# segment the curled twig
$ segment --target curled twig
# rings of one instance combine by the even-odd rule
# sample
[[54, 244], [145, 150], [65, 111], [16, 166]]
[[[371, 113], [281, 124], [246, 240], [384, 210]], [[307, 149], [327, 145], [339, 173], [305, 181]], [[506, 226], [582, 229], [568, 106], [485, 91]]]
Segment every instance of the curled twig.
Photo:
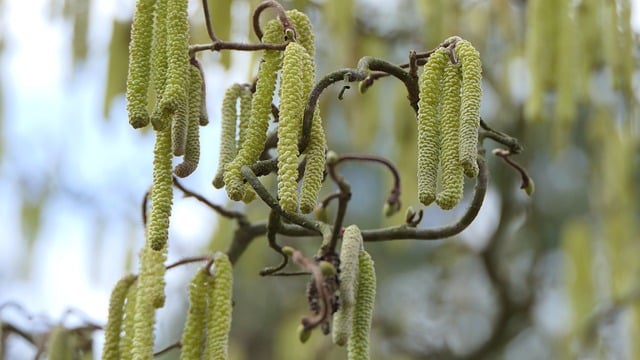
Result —
[[252, 24], [256, 35], [259, 40], [262, 40], [263, 33], [261, 28], [259, 19], [261, 14], [265, 9], [269, 8], [273, 8], [277, 13], [277, 17], [281, 22], [285, 31], [288, 29], [294, 30], [294, 29], [286, 15], [286, 11], [282, 5], [276, 1], [270, 0], [266, 0], [259, 4], [255, 9], [252, 16]]

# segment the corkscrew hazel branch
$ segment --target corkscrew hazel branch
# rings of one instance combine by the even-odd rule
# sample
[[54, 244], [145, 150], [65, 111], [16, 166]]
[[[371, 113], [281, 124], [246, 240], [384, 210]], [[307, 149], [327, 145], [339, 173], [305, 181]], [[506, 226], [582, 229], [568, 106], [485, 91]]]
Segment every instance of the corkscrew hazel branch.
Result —
[[282, 217], [293, 223], [310, 230], [317, 234], [327, 237], [331, 233], [331, 229], [329, 225], [316, 221], [312, 220], [300, 215], [286, 212], [285, 213], [278, 202], [262, 184], [253, 172], [251, 168], [245, 165], [241, 170], [242, 174], [247, 181], [254, 189], [257, 195], [270, 207], [277, 212]]
[[261, 276], [270, 276], [275, 274], [279, 271], [283, 269], [288, 263], [288, 256], [282, 251], [282, 247], [276, 243], [276, 234], [279, 228], [280, 222], [280, 216], [277, 211], [272, 209], [270, 213], [268, 222], [267, 227], [267, 236], [268, 242], [270, 247], [282, 256], [282, 260], [280, 264], [275, 266], [266, 268], [259, 272]]
[[332, 232], [331, 237], [327, 239], [322, 239], [327, 241], [323, 241], [321, 248], [321, 253], [324, 254], [335, 253], [335, 249], [342, 230], [342, 224], [346, 213], [347, 207], [352, 195], [350, 186], [342, 176], [337, 172], [336, 167], [337, 163], [333, 160], [336, 156], [332, 156], [330, 151], [328, 155], [327, 167], [329, 175], [332, 179], [339, 187], [340, 195], [338, 198], [338, 208], [332, 228]]
[[241, 212], [230, 210], [228, 210], [221, 206], [213, 203], [207, 199], [203, 196], [192, 191], [188, 189], [175, 177], [173, 177], [173, 185], [177, 188], [183, 193], [185, 197], [192, 197], [204, 204], [220, 215], [232, 219], [236, 219], [241, 225], [248, 224], [248, 221], [245, 214]]
[[262, 40], [263, 34], [262, 30], [260, 26], [260, 16], [263, 11], [268, 8], [274, 9], [277, 13], [277, 17], [281, 23], [284, 30], [290, 29], [295, 31], [288, 18], [286, 12], [284, 8], [281, 4], [276, 1], [271, 0], [267, 0], [260, 3], [255, 9], [252, 16], [252, 22], [254, 31], [259, 40]]
[[476, 184], [473, 197], [469, 206], [464, 214], [459, 220], [452, 224], [440, 227], [428, 229], [418, 229], [405, 224], [386, 228], [367, 230], [362, 231], [363, 241], [382, 241], [408, 239], [425, 240], [432, 240], [441, 239], [453, 236], [461, 232], [469, 226], [476, 217], [482, 205], [487, 190], [488, 180], [488, 171], [486, 163], [483, 157], [479, 155], [477, 160], [479, 169], [479, 174], [476, 180]]
[[533, 194], [535, 187], [534, 183], [532, 179], [524, 168], [510, 158], [511, 154], [508, 150], [502, 149], [494, 149], [493, 154], [501, 158], [510, 166], [520, 174], [522, 180], [520, 188], [529, 196]]
[[361, 154], [349, 153], [339, 155], [335, 163], [336, 165], [345, 161], [357, 161], [378, 163], [384, 165], [391, 173], [393, 177], [393, 185], [384, 207], [390, 208], [385, 213], [390, 216], [401, 208], [401, 202], [400, 198], [401, 192], [401, 184], [399, 171], [391, 161], [383, 157], [369, 154]]

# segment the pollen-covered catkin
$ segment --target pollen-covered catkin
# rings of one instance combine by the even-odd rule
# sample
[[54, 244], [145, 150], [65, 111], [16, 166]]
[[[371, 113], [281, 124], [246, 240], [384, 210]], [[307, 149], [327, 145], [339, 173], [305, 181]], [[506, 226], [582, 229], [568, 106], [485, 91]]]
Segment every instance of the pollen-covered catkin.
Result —
[[207, 319], [206, 315], [207, 311], [207, 298], [209, 287], [213, 285], [208, 281], [210, 277], [205, 269], [201, 269], [195, 275], [189, 287], [189, 306], [186, 320], [181, 342], [182, 345], [180, 358], [184, 360], [196, 360], [201, 359], [204, 347], [204, 337], [205, 327]]
[[[189, 33], [188, 14], [187, 10], [188, 4], [188, 0], [167, 0], [167, 21], [166, 25], [167, 33], [167, 41], [166, 45], [167, 57], [167, 69], [166, 78], [163, 91], [159, 101], [159, 106], [161, 113], [168, 114], [173, 114], [181, 107], [187, 106], [187, 97], [189, 58]], [[168, 125], [163, 122], [153, 124], [156, 130], [162, 130]]]
[[155, 309], [162, 307], [164, 305], [165, 297], [164, 290], [165, 282], [164, 278], [165, 272], [164, 262], [166, 259], [166, 248], [159, 251], [154, 250], [147, 246], [142, 249], [140, 256], [140, 273], [138, 279], [138, 285], [136, 293], [136, 300], [134, 320], [134, 333], [132, 347], [133, 359], [152, 359], [154, 340]]
[[185, 154], [187, 139], [187, 135], [189, 124], [188, 98], [185, 95], [184, 100], [188, 102], [176, 108], [172, 115], [172, 120], [171, 124], [172, 128], [172, 150], [174, 156], [182, 156]]
[[441, 145], [440, 164], [440, 180], [442, 189], [437, 195], [436, 202], [441, 208], [447, 210], [452, 208], [462, 199], [464, 182], [463, 169], [459, 159], [460, 143], [460, 119], [461, 99], [460, 95], [461, 87], [461, 73], [459, 64], [449, 64], [445, 69], [442, 81], [442, 92], [440, 124]]
[[343, 238], [340, 253], [340, 282], [339, 286], [340, 294], [340, 306], [333, 316], [333, 321], [332, 338], [334, 343], [340, 346], [344, 346], [347, 342], [352, 330], [353, 315], [356, 299], [356, 293], [357, 281], [359, 274], [359, 255], [362, 250], [362, 245], [363, 241], [360, 230], [357, 225], [351, 225], [344, 230]]
[[226, 90], [222, 101], [221, 118], [220, 148], [219, 153], [219, 162], [218, 169], [213, 181], [213, 185], [218, 189], [224, 187], [224, 177], [225, 167], [235, 158], [237, 150], [236, 146], [237, 112], [237, 102], [241, 94], [242, 86], [238, 84], [235, 84]]
[[285, 48], [282, 68], [281, 85], [280, 114], [278, 128], [278, 141], [277, 145], [278, 161], [278, 195], [280, 204], [284, 211], [291, 213], [297, 212], [298, 206], [297, 180], [298, 176], [298, 160], [299, 156], [298, 141], [302, 123], [302, 116], [305, 105], [303, 95], [304, 87], [300, 77], [303, 72], [303, 65], [308, 59], [306, 51], [300, 44], [292, 42]]
[[[300, 212], [307, 214], [315, 210], [318, 194], [322, 184], [326, 160], [325, 155], [326, 139], [322, 124], [322, 120], [320, 116], [319, 107], [316, 107], [313, 116], [309, 141], [307, 148], [303, 151], [306, 158], [306, 164], [300, 192]], [[315, 53], [315, 39], [309, 18], [304, 14], [296, 10], [292, 10], [287, 13], [296, 29], [299, 43], [307, 50], [308, 55], [307, 60], [304, 64], [303, 77], [304, 87], [303, 98], [306, 103], [315, 82], [315, 63], [314, 59]]]
[[177, 165], [174, 171], [176, 175], [183, 178], [193, 173], [196, 169], [198, 165], [200, 157], [200, 137], [199, 128], [202, 97], [201, 86], [202, 80], [200, 72], [196, 66], [191, 65], [189, 68], [189, 81], [188, 104], [188, 124], [183, 162]]
[[207, 322], [207, 328], [205, 352], [204, 359], [228, 359], [228, 351], [229, 333], [231, 328], [232, 312], [232, 291], [233, 285], [232, 266], [226, 254], [219, 252], [214, 255], [214, 262], [210, 271], [213, 277], [213, 287], [209, 287], [209, 310]]
[[240, 149], [243, 145], [246, 139], [248, 129], [251, 116], [251, 106], [253, 93], [251, 92], [250, 88], [246, 86], [242, 86], [240, 92], [239, 108], [240, 112], [238, 118], [238, 132], [237, 149]]
[[482, 68], [479, 54], [469, 41], [461, 40], [456, 45], [456, 50], [462, 69], [461, 101], [460, 110], [460, 128], [459, 132], [460, 136], [459, 158], [466, 176], [474, 179], [478, 174], [477, 158], [478, 132], [480, 121], [480, 106], [482, 94], [481, 85], [481, 76]]
[[295, 28], [297, 37], [296, 41], [305, 48], [308, 54], [313, 57], [315, 53], [315, 36], [313, 33], [312, 25], [310, 20], [307, 15], [300, 11], [293, 9], [295, 10], [289, 10], [285, 13]]
[[169, 219], [171, 214], [173, 191], [172, 164], [171, 139], [171, 132], [169, 127], [165, 130], [156, 132], [156, 141], [154, 150], [153, 171], [153, 180], [151, 192], [151, 214], [147, 234], [148, 238], [147, 245], [156, 250], [165, 249], [168, 238]]
[[[224, 177], [225, 187], [231, 200], [242, 200], [245, 190], [242, 174], [240, 170], [243, 166], [250, 165], [257, 161], [264, 148], [269, 118], [277, 77], [277, 73], [282, 63], [282, 55], [280, 50], [265, 50], [258, 74], [255, 92], [252, 99], [252, 108], [250, 121], [246, 139], [234, 160], [228, 165]], [[280, 21], [274, 20], [267, 23], [263, 37], [264, 43], [282, 43], [284, 39], [283, 30]]]
[[124, 306], [124, 317], [122, 321], [122, 336], [120, 337], [119, 348], [119, 353], [120, 357], [117, 359], [126, 360], [131, 360], [133, 357], [133, 343], [135, 323], [135, 313], [136, 303], [137, 283], [133, 283], [129, 288], [126, 295], [126, 302]]
[[431, 55], [419, 80], [420, 99], [418, 105], [418, 189], [420, 202], [426, 206], [432, 203], [436, 197], [439, 159], [440, 157], [439, 106], [441, 95], [441, 81], [445, 67], [449, 60], [447, 50], [439, 49]]
[[349, 360], [369, 360], [369, 354], [370, 333], [376, 292], [376, 278], [373, 258], [365, 251], [359, 252], [359, 272], [357, 284], [356, 303], [353, 315], [352, 333], [348, 341], [347, 351]]
[[102, 355], [102, 359], [111, 360], [116, 360], [121, 358], [120, 353], [120, 343], [125, 307], [125, 302], [129, 288], [137, 278], [133, 275], [127, 275], [118, 281], [111, 293], [109, 305], [109, 313], [104, 336], [105, 340]]
[[149, 115], [147, 110], [149, 81], [151, 68], [150, 58], [152, 43], [152, 31], [154, 12], [154, 7], [156, 0], [138, 0], [136, 3], [136, 10], [134, 15], [131, 33], [129, 64], [126, 91], [127, 108], [128, 112], [130, 125], [134, 128], [140, 128], [146, 126], [149, 122]]

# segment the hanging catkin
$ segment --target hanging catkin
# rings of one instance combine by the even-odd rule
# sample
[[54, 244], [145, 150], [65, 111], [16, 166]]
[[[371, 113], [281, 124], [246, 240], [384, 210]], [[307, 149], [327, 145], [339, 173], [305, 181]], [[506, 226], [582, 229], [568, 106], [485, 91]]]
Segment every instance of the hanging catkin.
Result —
[[214, 262], [210, 271], [213, 278], [213, 286], [209, 286], [209, 306], [207, 318], [207, 330], [204, 359], [219, 359], [224, 360], [228, 359], [228, 347], [232, 316], [232, 293], [233, 283], [232, 266], [226, 254], [218, 252], [214, 256]]
[[347, 352], [349, 360], [368, 360], [370, 351], [370, 335], [376, 291], [376, 278], [373, 260], [369, 254], [364, 250], [359, 253], [359, 270], [357, 284], [356, 301], [353, 314], [352, 332], [348, 341]]
[[147, 110], [149, 82], [151, 68], [150, 61], [150, 57], [152, 45], [152, 32], [155, 0], [138, 0], [136, 3], [136, 9], [133, 20], [129, 53], [130, 55], [126, 91], [127, 108], [130, 125], [134, 128], [140, 128], [146, 126], [149, 122], [149, 115]]
[[278, 195], [281, 207], [286, 211], [292, 213], [297, 212], [298, 206], [297, 180], [298, 176], [298, 141], [302, 123], [302, 115], [305, 106], [304, 87], [300, 77], [303, 72], [303, 64], [309, 61], [307, 51], [299, 44], [291, 41], [285, 49], [282, 68], [281, 85], [280, 115], [278, 126], [278, 141], [277, 145], [278, 159]]
[[464, 40], [460, 40], [456, 45], [455, 49], [462, 68], [462, 77], [461, 94], [458, 90], [458, 96], [461, 96], [460, 114], [459, 147], [459, 159], [467, 177], [474, 178], [478, 175], [477, 155], [478, 137], [478, 132], [480, 121], [480, 106], [482, 94], [481, 85], [481, 73], [482, 69], [479, 54], [469, 41]]
[[436, 199], [438, 166], [440, 157], [439, 106], [441, 95], [441, 88], [440, 84], [448, 58], [447, 50], [439, 49], [430, 56], [428, 62], [419, 78], [420, 98], [418, 106], [418, 190], [420, 202], [426, 206], [432, 203]]
[[441, 208], [447, 210], [452, 208], [461, 200], [463, 193], [463, 186], [464, 180], [463, 173], [463, 169], [459, 158], [460, 154], [460, 117], [461, 99], [460, 95], [461, 87], [461, 73], [459, 64], [449, 64], [445, 67], [444, 76], [441, 83], [442, 88], [442, 92], [440, 123], [441, 150], [440, 159], [440, 179], [442, 190], [437, 194], [436, 202]]
[[[230, 198], [237, 201], [243, 198], [245, 190], [243, 179], [240, 169], [244, 166], [253, 164], [258, 159], [264, 148], [268, 126], [269, 116], [271, 112], [271, 105], [275, 89], [277, 74], [282, 62], [282, 52], [277, 50], [265, 50], [258, 74], [255, 92], [252, 99], [252, 106], [250, 122], [247, 133], [246, 139], [236, 157], [227, 167], [224, 177], [225, 187]], [[281, 43], [285, 40], [281, 23], [277, 19], [267, 23], [263, 37], [264, 43]]]
[[197, 360], [201, 359], [204, 348], [205, 327], [207, 319], [207, 307], [209, 287], [214, 286], [209, 281], [210, 277], [208, 273], [205, 269], [201, 269], [194, 277], [189, 287], [189, 305], [186, 322], [181, 341], [182, 345], [180, 359], [187, 360]]
[[237, 102], [241, 94], [242, 86], [238, 84], [235, 84], [226, 90], [222, 101], [221, 116], [221, 130], [220, 137], [219, 160], [218, 169], [213, 181], [214, 188], [222, 188], [224, 185], [224, 176], [225, 168], [234, 158], [237, 152], [236, 145], [237, 111]]
[[340, 346], [346, 345], [352, 330], [353, 315], [356, 299], [357, 282], [359, 271], [359, 255], [362, 249], [362, 236], [359, 228], [355, 225], [351, 225], [344, 230], [343, 238], [340, 253], [340, 282], [339, 286], [340, 294], [340, 306], [333, 316], [333, 321], [332, 338], [334, 343]]
[[196, 66], [190, 64], [189, 69], [189, 76], [188, 109], [188, 120], [186, 138], [185, 151], [182, 163], [178, 164], [174, 171], [176, 175], [183, 178], [193, 173], [196, 169], [198, 165], [200, 157], [200, 139], [199, 128], [201, 118], [202, 88], [202, 80], [200, 72]]
[[123, 320], [125, 313], [125, 301], [130, 287], [136, 279], [136, 276], [132, 275], [127, 275], [118, 281], [112, 291], [109, 304], [109, 311], [107, 323], [105, 327], [105, 340], [102, 355], [102, 359], [111, 360], [116, 360], [121, 359], [120, 351], [121, 353], [120, 345]]

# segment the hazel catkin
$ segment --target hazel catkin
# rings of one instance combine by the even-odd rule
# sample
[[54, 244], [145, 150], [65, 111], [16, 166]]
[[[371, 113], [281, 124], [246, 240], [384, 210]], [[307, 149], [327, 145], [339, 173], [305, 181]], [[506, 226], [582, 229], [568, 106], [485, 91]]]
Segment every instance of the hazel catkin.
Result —
[[[238, 201], [243, 198], [245, 191], [242, 174], [240, 170], [243, 166], [252, 164], [257, 161], [264, 148], [269, 118], [277, 77], [277, 73], [282, 63], [282, 55], [280, 50], [265, 50], [258, 74], [255, 92], [252, 99], [252, 105], [251, 116], [246, 138], [235, 159], [228, 165], [224, 175], [225, 188], [230, 199]], [[279, 20], [271, 20], [265, 27], [263, 38], [264, 43], [282, 43], [284, 38], [282, 26]]]
[[356, 303], [353, 315], [352, 332], [348, 341], [347, 352], [349, 360], [369, 360], [369, 351], [370, 335], [376, 291], [376, 278], [373, 259], [366, 251], [359, 252], [359, 272], [357, 284]]
[[480, 121], [480, 106], [482, 94], [481, 85], [481, 76], [482, 68], [479, 54], [469, 41], [464, 40], [460, 40], [456, 45], [455, 49], [462, 68], [461, 103], [460, 108], [460, 125], [459, 136], [460, 140], [459, 159], [464, 170], [464, 174], [468, 177], [475, 178], [478, 174], [477, 158], [478, 132]]
[[201, 269], [195, 275], [189, 286], [189, 305], [186, 322], [181, 341], [182, 346], [180, 358], [186, 360], [196, 360], [201, 358], [204, 347], [204, 337], [205, 327], [207, 319], [206, 315], [207, 311], [207, 295], [212, 284], [208, 281], [210, 277], [205, 269]]
[[202, 96], [202, 81], [201, 74], [196, 66], [190, 65], [189, 68], [188, 111], [188, 118], [186, 138], [184, 157], [182, 163], [178, 164], [174, 171], [176, 175], [183, 178], [193, 173], [197, 168], [200, 157], [200, 136], [199, 131]]
[[440, 120], [441, 153], [440, 156], [440, 179], [442, 190], [437, 194], [436, 203], [443, 209], [448, 210], [454, 207], [462, 198], [464, 181], [462, 164], [459, 159], [460, 143], [460, 119], [461, 99], [460, 95], [461, 85], [461, 79], [460, 66], [457, 64], [450, 64], [445, 67], [443, 78], [441, 82], [442, 90], [442, 98], [440, 106], [441, 111]]
[[109, 313], [104, 335], [105, 339], [102, 355], [102, 359], [111, 360], [116, 360], [121, 358], [120, 353], [120, 344], [123, 320], [125, 313], [125, 303], [129, 289], [136, 279], [136, 275], [127, 275], [119, 280], [114, 287], [111, 294], [109, 304]]
[[[188, 81], [189, 55], [189, 33], [188, 14], [187, 10], [188, 4], [188, 0], [167, 0], [167, 18], [166, 22], [167, 36], [166, 50], [167, 52], [167, 68], [165, 84], [158, 105], [161, 113], [167, 114], [174, 114], [179, 108], [187, 106]], [[161, 121], [154, 125], [155, 130], [161, 130], [170, 124]]]
[[146, 126], [149, 122], [149, 115], [147, 111], [149, 82], [151, 69], [150, 58], [152, 43], [152, 31], [155, 0], [137, 0], [136, 7], [131, 32], [131, 39], [129, 47], [129, 64], [126, 88], [126, 93], [127, 107], [130, 125], [134, 128], [140, 128]]
[[222, 188], [224, 185], [224, 177], [225, 167], [233, 160], [236, 155], [236, 138], [237, 116], [237, 105], [238, 99], [241, 94], [242, 87], [238, 84], [235, 84], [226, 90], [223, 98], [222, 105], [220, 142], [219, 159], [218, 169], [213, 181], [214, 188]]
[[344, 230], [343, 238], [340, 253], [340, 282], [339, 286], [340, 294], [340, 306], [333, 316], [333, 320], [332, 339], [334, 343], [340, 346], [346, 345], [352, 330], [353, 315], [356, 299], [356, 293], [357, 281], [359, 274], [359, 255], [362, 249], [363, 242], [361, 232], [357, 225], [351, 225]]
[[297, 212], [298, 202], [297, 182], [298, 176], [298, 160], [299, 154], [298, 141], [302, 123], [302, 116], [305, 106], [303, 94], [304, 88], [300, 76], [303, 72], [303, 64], [308, 61], [308, 55], [303, 47], [299, 43], [291, 42], [286, 47], [283, 60], [281, 82], [280, 117], [279, 116], [277, 149], [278, 155], [278, 196], [283, 210], [292, 213]]
[[226, 254], [219, 252], [214, 255], [214, 262], [210, 271], [213, 277], [213, 286], [209, 286], [209, 307], [208, 312], [206, 341], [204, 359], [228, 359], [228, 352], [229, 332], [231, 328], [232, 310], [232, 291], [233, 285], [232, 266]]
[[440, 84], [448, 58], [447, 50], [441, 48], [434, 52], [430, 57], [419, 79], [420, 98], [418, 104], [418, 186], [419, 200], [423, 205], [428, 206], [436, 199], [438, 166], [440, 157], [439, 106], [441, 95], [441, 88]]

